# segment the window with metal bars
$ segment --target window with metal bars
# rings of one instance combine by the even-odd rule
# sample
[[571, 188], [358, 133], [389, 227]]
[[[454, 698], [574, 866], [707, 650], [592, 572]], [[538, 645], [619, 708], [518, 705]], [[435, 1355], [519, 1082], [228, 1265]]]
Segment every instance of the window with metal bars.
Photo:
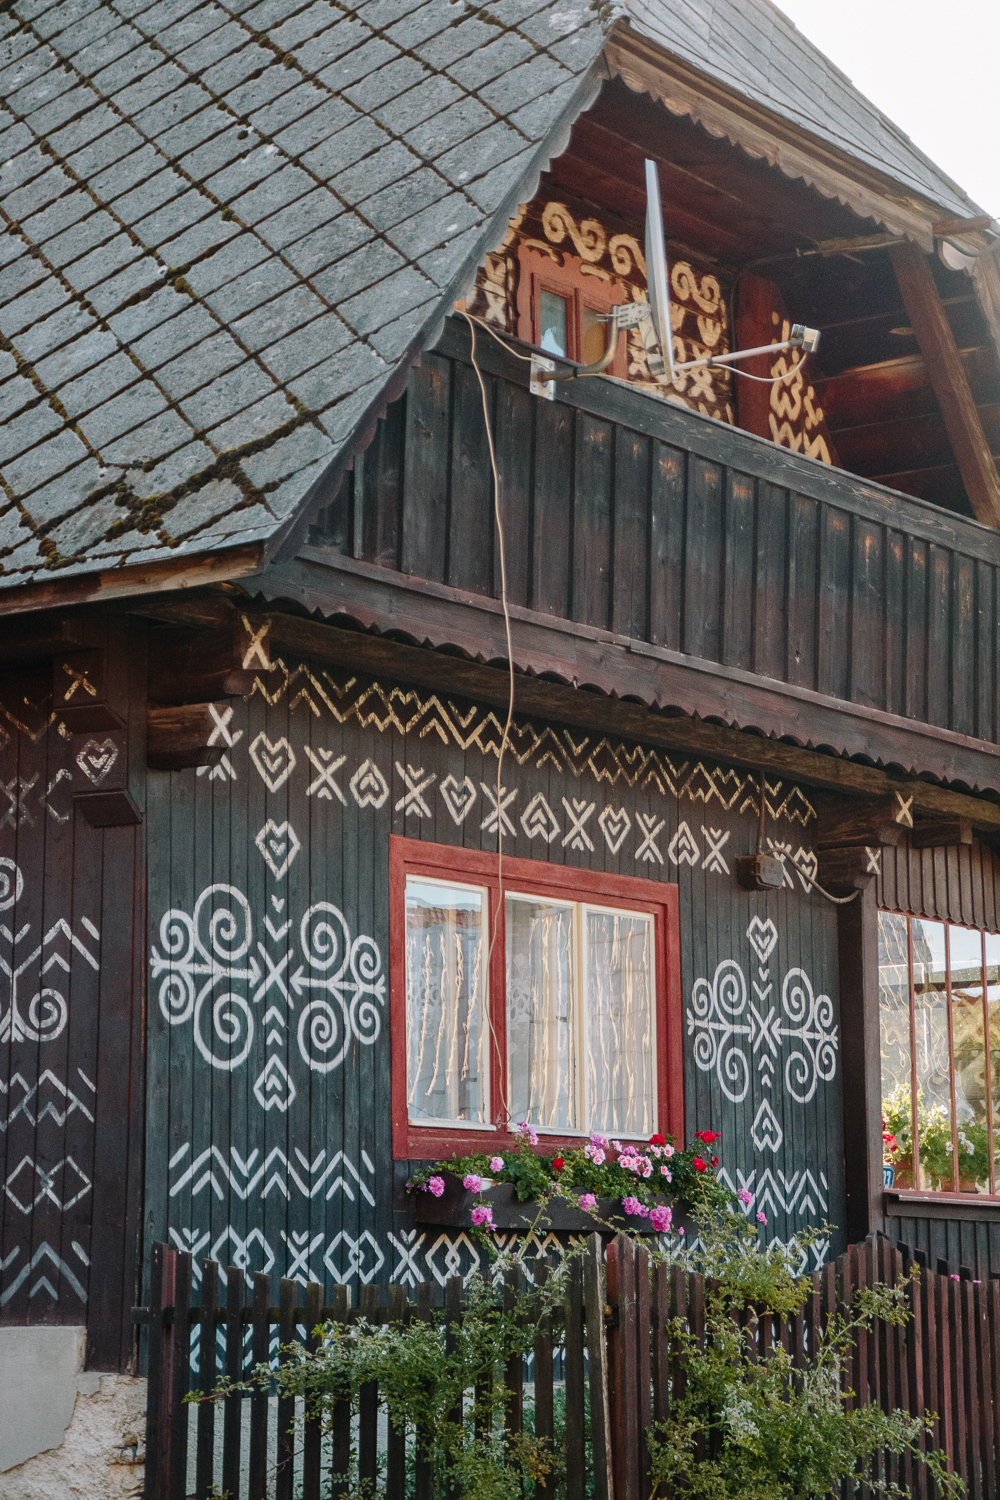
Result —
[[879, 912], [879, 961], [884, 1165], [887, 1183], [897, 1189], [997, 1196], [997, 1156], [1000, 1134], [1000, 934], [894, 912]]

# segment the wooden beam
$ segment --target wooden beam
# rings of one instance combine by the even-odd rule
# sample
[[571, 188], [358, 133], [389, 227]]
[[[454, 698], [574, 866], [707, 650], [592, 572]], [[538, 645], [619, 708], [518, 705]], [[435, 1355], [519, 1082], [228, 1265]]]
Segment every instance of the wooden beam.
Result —
[[979, 255], [973, 273], [973, 285], [979, 305], [990, 332], [995, 353], [1000, 357], [1000, 246]]
[[[878, 914], [873, 876], [862, 873], [858, 878], [859, 896], [838, 909], [838, 933], [844, 1110], [844, 1152], [847, 1213], [844, 1228], [848, 1242], [856, 1243], [882, 1224], [881, 1056], [880, 1051], [878, 955]], [[820, 859], [820, 877], [823, 881], [824, 859]]]
[[994, 221], [989, 215], [980, 215], [968, 218], [956, 218], [934, 222], [933, 231], [935, 236], [941, 238], [953, 235], [985, 230], [990, 228]]
[[192, 631], [162, 631], [151, 635], [149, 654], [149, 701], [161, 705], [201, 704], [227, 697], [246, 696], [252, 691], [255, 672], [271, 668], [265, 650], [248, 665], [244, 665], [247, 651], [241, 617], [235, 612], [223, 616], [220, 626]]
[[817, 829], [817, 845], [821, 850], [853, 845], [894, 846], [901, 842], [911, 821], [908, 807], [905, 813], [898, 797], [881, 798], [869, 804], [853, 803], [820, 810]]
[[926, 257], [916, 247], [905, 242], [888, 251], [913, 329], [917, 338], [974, 514], [982, 523], [1000, 528], [1000, 479], [970, 389], [962, 361]]
[[[519, 672], [515, 678], [515, 711], [533, 718], [597, 730], [640, 743], [702, 755], [811, 786], [867, 799], [895, 799], [913, 811], [940, 818], [968, 818], [977, 831], [1000, 833], [1000, 804], [918, 779], [896, 778], [875, 767], [693, 718], [668, 716], [635, 703]], [[237, 611], [227, 599], [218, 597], [213, 621], [220, 630], [228, 623], [258, 632], [265, 626], [270, 655], [299, 657], [320, 665], [339, 666], [506, 709], [510, 682], [505, 670], [364, 631], [350, 630], [284, 612]], [[207, 599], [199, 605], [207, 621], [210, 607]]]
[[[641, 743], [700, 754], [810, 785], [861, 797], [895, 799], [915, 810], [941, 816], [970, 818], [975, 827], [1000, 832], [1000, 805], [919, 780], [896, 780], [877, 768], [687, 717], [669, 717], [636, 704], [519, 673], [515, 679], [515, 708], [520, 714], [598, 730]], [[509, 681], [505, 671], [374, 635], [342, 629], [288, 614], [246, 615], [252, 626], [268, 622], [271, 653], [286, 652], [322, 663], [342, 665], [506, 709]]]
[[960, 846], [970, 846], [973, 842], [973, 833], [971, 820], [967, 818], [945, 819], [923, 821], [916, 824], [910, 836], [910, 844], [912, 848], [917, 849]]
[[191, 767], [216, 765], [225, 751], [225, 744], [212, 745], [208, 743], [218, 731], [218, 721], [212, 713], [208, 702], [177, 706], [150, 706], [147, 715], [147, 765], [154, 770], [177, 770]]
[[59, 655], [84, 645], [85, 623], [81, 615], [68, 618], [10, 622], [5, 626], [0, 643], [0, 662], [19, 662], [41, 657]]
[[866, 890], [880, 872], [881, 850], [877, 845], [858, 845], [824, 851], [819, 854], [817, 872], [818, 882], [823, 888], [835, 893], [853, 890]]

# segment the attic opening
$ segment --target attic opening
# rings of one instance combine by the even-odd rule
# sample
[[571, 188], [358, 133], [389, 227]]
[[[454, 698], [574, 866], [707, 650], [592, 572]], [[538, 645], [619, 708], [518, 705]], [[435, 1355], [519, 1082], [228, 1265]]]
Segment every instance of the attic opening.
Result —
[[[886, 227], [703, 127], [613, 78], [575, 124], [567, 148], [541, 177], [536, 195], [512, 219], [503, 243], [486, 257], [467, 308], [492, 326], [533, 346], [587, 363], [605, 337], [599, 319], [613, 302], [646, 299], [643, 229], [645, 209], [643, 158], [651, 155], [659, 164], [674, 304], [675, 357], [682, 360], [781, 340], [793, 321], [822, 329], [821, 347], [801, 373], [778, 385], [759, 384], [718, 368], [669, 379], [650, 375], [638, 330], [624, 335], [608, 374], [850, 472], [970, 517], [976, 513], [904, 299]], [[1000, 359], [969, 276], [927, 256], [932, 290], [952, 335], [993, 463], [1000, 455]], [[741, 367], [758, 378], [788, 372], [795, 358], [762, 356]]]

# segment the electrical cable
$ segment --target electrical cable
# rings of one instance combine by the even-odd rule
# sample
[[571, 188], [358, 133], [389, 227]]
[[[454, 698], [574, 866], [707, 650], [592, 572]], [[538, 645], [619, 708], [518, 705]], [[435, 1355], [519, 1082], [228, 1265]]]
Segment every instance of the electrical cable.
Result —
[[[476, 357], [476, 324], [492, 335], [500, 345], [517, 358], [530, 363], [532, 358], [512, 349], [501, 336], [481, 320], [464, 311], [462, 315], [469, 325], [471, 338], [470, 359], [479, 384], [493, 481], [494, 511], [498, 542], [501, 580], [501, 601], [505, 627], [509, 680], [508, 708], [498, 754], [497, 785], [498, 891], [487, 958], [487, 983], [491, 968], [503, 895], [503, 815], [501, 809], [501, 782], [503, 758], [509, 743], [514, 707], [515, 679], [510, 618], [507, 595], [505, 541], [500, 506], [500, 486], [485, 384]], [[796, 871], [827, 900], [835, 904], [849, 904], [860, 895], [859, 889], [845, 897], [838, 897], [825, 890], [810, 873], [800, 868], [793, 856], [789, 856]], [[725, 366], [746, 378], [774, 385], [790, 377], [806, 362], [803, 355], [785, 375], [773, 378], [752, 376], [734, 366]], [[757, 853], [763, 853], [766, 782], [762, 771]], [[491, 1006], [486, 1006], [491, 1036], [498, 1059], [502, 1056], [493, 1023]], [[505, 1123], [509, 1123], [509, 1113], [504, 1102], [500, 1109]]]
[[[510, 616], [508, 607], [504, 532], [500, 506], [500, 488], [486, 388], [476, 357], [476, 343], [475, 324], [480, 321], [463, 311], [470, 328], [471, 341], [470, 358], [479, 384], [493, 481], [494, 513], [498, 542], [500, 567], [501, 601], [505, 626], [509, 680], [508, 706], [498, 754], [496, 792], [496, 806], [498, 849], [498, 890], [492, 925], [486, 965], [486, 984], [492, 972], [492, 961], [497, 937], [500, 911], [504, 898], [503, 875], [503, 851], [502, 768], [504, 756], [509, 741], [514, 709], [515, 681]], [[504, 1062], [493, 1022], [492, 1007], [488, 1002], [486, 1010], [490, 1033], [502, 1077]], [[511, 1120], [506, 1100], [501, 1100], [499, 1114], [501, 1122], [506, 1125]], [[519, 358], [531, 360], [511, 350]]]
[[732, 370], [735, 374], [752, 381], [774, 385], [788, 379], [798, 371], [804, 364], [808, 356], [803, 355], [797, 361], [790, 370], [777, 377], [764, 377], [753, 375], [733, 364], [716, 366], [713, 368], [724, 368]]
[[[492, 328], [483, 320], [473, 316], [466, 311], [462, 314], [471, 325], [475, 324], [482, 328], [493, 337], [506, 351], [524, 362], [531, 363], [534, 356], [522, 354], [512, 348], [497, 331]], [[475, 364], [474, 358], [475, 336], [473, 329], [473, 363]]]

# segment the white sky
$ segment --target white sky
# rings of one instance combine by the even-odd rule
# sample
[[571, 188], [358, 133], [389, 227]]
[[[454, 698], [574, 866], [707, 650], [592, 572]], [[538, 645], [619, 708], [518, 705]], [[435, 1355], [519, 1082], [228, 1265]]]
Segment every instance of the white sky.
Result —
[[874, 103], [912, 138], [913, 142], [989, 213], [1000, 218], [1000, 0], [842, 0], [775, 0], [779, 8]]

